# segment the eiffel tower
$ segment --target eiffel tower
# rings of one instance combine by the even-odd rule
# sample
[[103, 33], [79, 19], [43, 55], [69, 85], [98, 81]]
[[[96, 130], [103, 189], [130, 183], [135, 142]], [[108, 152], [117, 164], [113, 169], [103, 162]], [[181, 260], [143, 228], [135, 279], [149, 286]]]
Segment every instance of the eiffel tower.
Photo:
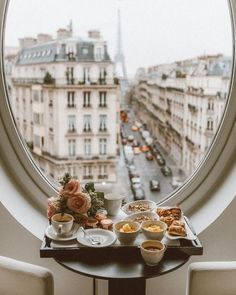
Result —
[[117, 26], [118, 24], [117, 37], [117, 50], [114, 58], [115, 64], [115, 73], [117, 78], [119, 79], [121, 88], [121, 109], [123, 109], [125, 108], [125, 104], [124, 97], [125, 93], [129, 86], [127, 75], [126, 67], [125, 62], [125, 58], [123, 53], [122, 44], [121, 28], [121, 24], [120, 9], [118, 9], [118, 19]]

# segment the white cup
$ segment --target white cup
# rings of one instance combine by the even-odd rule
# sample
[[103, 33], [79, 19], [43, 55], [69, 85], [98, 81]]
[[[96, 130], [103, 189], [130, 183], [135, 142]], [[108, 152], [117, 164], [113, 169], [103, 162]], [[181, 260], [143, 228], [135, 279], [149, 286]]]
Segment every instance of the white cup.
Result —
[[58, 236], [65, 236], [69, 235], [71, 231], [73, 226], [74, 218], [72, 215], [65, 213], [58, 213], [54, 215], [53, 215], [51, 219], [51, 223], [54, 231]]
[[108, 215], [113, 216], [117, 215], [118, 212], [121, 206], [122, 202], [122, 201], [125, 197], [121, 195], [114, 193], [109, 193], [104, 196], [104, 205], [108, 213]]
[[154, 266], [158, 264], [162, 259], [167, 248], [167, 246], [161, 242], [157, 240], [147, 240], [143, 242], [140, 247], [141, 254], [143, 258], [147, 265], [152, 266]]

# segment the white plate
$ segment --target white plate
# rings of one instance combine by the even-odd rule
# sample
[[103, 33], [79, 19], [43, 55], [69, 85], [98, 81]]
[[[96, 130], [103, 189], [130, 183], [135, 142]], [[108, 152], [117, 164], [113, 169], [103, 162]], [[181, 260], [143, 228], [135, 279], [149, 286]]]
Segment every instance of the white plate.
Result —
[[179, 236], [171, 235], [167, 232], [169, 231], [166, 231], [165, 236], [169, 239], [171, 240], [182, 239], [195, 240], [197, 237], [191, 230], [188, 225], [185, 221], [184, 219], [180, 219], [185, 222], [186, 231], [187, 235], [185, 236]]
[[[128, 215], [136, 213], [150, 212], [155, 210], [156, 208], [157, 207], [155, 202], [150, 200], [138, 200], [140, 201], [136, 201], [130, 202], [124, 205], [121, 209]], [[144, 204], [149, 206], [149, 209], [145, 211], [140, 211], [136, 210], [138, 211], [129, 210], [129, 206], [132, 205], [136, 205], [138, 204]]]
[[85, 246], [92, 247], [100, 248], [101, 247], [106, 247], [111, 245], [114, 244], [117, 238], [115, 234], [115, 233], [112, 232], [108, 230], [100, 229], [96, 229], [86, 229], [86, 232], [91, 236], [95, 238], [99, 238], [101, 242], [101, 244], [97, 245], [92, 245], [88, 238], [89, 237], [84, 236], [84, 234], [80, 229], [77, 233], [77, 241], [81, 244]]
[[70, 235], [63, 237], [58, 236], [54, 231], [52, 227], [52, 225], [50, 225], [46, 228], [45, 233], [45, 235], [53, 240], [60, 241], [67, 241], [71, 240], [76, 239], [77, 235], [78, 226], [76, 223], [75, 226], [74, 224]]
[[[135, 221], [139, 222], [136, 220], [135, 219], [140, 217], [142, 216], [146, 216], [150, 218], [152, 220], [159, 220], [159, 216], [156, 213], [152, 212], [137, 212], [139, 213], [134, 213], [129, 215], [124, 218], [124, 220], [131, 221]], [[142, 223], [141, 221], [140, 223]]]

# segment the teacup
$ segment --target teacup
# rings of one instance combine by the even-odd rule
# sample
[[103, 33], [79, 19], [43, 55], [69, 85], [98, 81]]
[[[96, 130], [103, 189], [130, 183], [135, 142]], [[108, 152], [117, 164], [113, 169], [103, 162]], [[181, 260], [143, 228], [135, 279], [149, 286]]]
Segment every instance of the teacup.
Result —
[[167, 247], [165, 244], [157, 240], [147, 240], [142, 243], [140, 248], [141, 254], [143, 258], [147, 265], [151, 266], [155, 266], [156, 265], [160, 262], [163, 257]]
[[104, 204], [106, 209], [108, 213], [108, 215], [113, 216], [117, 215], [122, 203], [122, 201], [125, 197], [121, 195], [114, 193], [109, 193], [104, 196]]
[[65, 236], [69, 235], [71, 231], [73, 226], [74, 218], [72, 215], [65, 213], [58, 213], [54, 215], [53, 215], [51, 219], [51, 221], [52, 227], [55, 233], [60, 236]]

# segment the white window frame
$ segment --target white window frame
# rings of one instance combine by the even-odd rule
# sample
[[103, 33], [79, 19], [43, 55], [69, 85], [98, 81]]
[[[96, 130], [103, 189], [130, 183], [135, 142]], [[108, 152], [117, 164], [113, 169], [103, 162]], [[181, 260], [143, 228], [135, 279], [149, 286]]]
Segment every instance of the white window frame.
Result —
[[[206, 197], [207, 193], [222, 176], [222, 172], [228, 165], [236, 149], [236, 125], [235, 121], [236, 115], [236, 80], [235, 75], [236, 71], [235, 62], [235, 38], [234, 38], [236, 23], [236, 2], [228, 0], [232, 15], [233, 55], [233, 64], [231, 85], [229, 91], [229, 97], [220, 125], [207, 154], [189, 179], [177, 190], [165, 198], [161, 204], [181, 204], [185, 210], [189, 209], [193, 209], [194, 205], [202, 201]], [[58, 190], [43, 174], [35, 163], [20, 135], [17, 130], [15, 120], [11, 111], [7, 97], [7, 92], [5, 84], [3, 55], [4, 53], [3, 44], [2, 47], [0, 61], [1, 70], [0, 81], [0, 131], [1, 137], [0, 148], [3, 159], [11, 173], [22, 187], [28, 193], [28, 197], [33, 199], [41, 208], [46, 208], [45, 197], [49, 197]], [[6, 13], [8, 2], [7, 0], [0, 1], [0, 16], [1, 21], [0, 37], [4, 41], [4, 20]]]

